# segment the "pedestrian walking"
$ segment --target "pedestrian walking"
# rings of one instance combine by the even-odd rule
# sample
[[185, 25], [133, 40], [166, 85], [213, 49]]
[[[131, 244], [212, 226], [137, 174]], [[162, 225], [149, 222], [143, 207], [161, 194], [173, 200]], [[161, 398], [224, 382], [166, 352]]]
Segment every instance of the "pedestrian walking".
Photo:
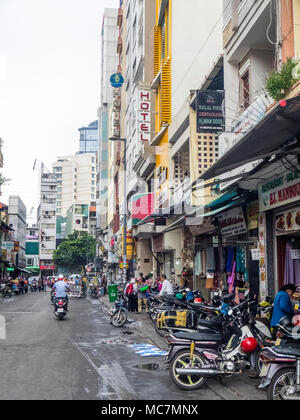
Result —
[[48, 281], [46, 277], [44, 277], [43, 280], [43, 291], [46, 292], [47, 290], [47, 283]]
[[39, 292], [41, 292], [43, 288], [43, 282], [42, 278], [39, 278], [38, 283], [38, 288]]
[[128, 311], [131, 312], [136, 312], [137, 310], [137, 287], [135, 278], [132, 278], [125, 288], [124, 293], [125, 295], [128, 299]]
[[144, 276], [143, 278], [143, 273], [140, 273], [140, 276], [138, 280], [138, 287], [137, 285], [138, 293], [138, 312], [141, 313], [143, 304], [145, 305], [146, 312], [148, 312], [148, 306], [146, 293], [149, 288], [149, 287], [146, 283]]
[[104, 296], [106, 295], [107, 287], [107, 279], [105, 275], [104, 275], [102, 279], [103, 297]]
[[22, 276], [20, 276], [19, 282], [20, 290], [20, 294], [24, 294], [25, 292], [25, 285], [24, 280]]

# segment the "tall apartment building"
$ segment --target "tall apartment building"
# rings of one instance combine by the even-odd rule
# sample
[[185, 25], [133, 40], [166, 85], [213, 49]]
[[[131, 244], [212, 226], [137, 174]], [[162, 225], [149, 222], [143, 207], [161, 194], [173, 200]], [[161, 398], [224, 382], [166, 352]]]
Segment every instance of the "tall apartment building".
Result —
[[39, 228], [37, 224], [34, 224], [30, 226], [27, 226], [26, 231], [26, 251], [25, 255], [26, 259], [26, 269], [36, 274], [39, 274], [40, 267], [39, 266]]
[[82, 127], [78, 129], [80, 134], [80, 141], [79, 154], [90, 153], [98, 153], [99, 145], [99, 138], [98, 123], [98, 119], [90, 124], [86, 127]]
[[96, 237], [96, 209], [95, 202], [88, 204], [73, 204], [69, 209], [67, 214], [66, 231], [66, 236], [68, 236], [75, 232], [85, 232], [90, 234], [91, 236]]
[[85, 154], [68, 155], [70, 156], [59, 157], [55, 163], [53, 163], [53, 170], [57, 183], [57, 197], [56, 208], [57, 216], [67, 217], [67, 213], [70, 207], [74, 204], [90, 203], [96, 201], [97, 165], [97, 155], [93, 153], [83, 153]]
[[19, 196], [10, 196], [9, 199], [8, 212], [9, 226], [15, 231], [10, 233], [10, 240], [18, 244], [15, 248], [14, 262], [15, 266], [24, 269], [26, 266], [25, 250], [26, 232], [26, 207], [23, 202]]
[[[265, 89], [265, 82], [267, 74], [280, 65], [280, 51], [286, 52], [287, 38], [283, 43], [282, 48], [277, 45], [279, 15], [276, 11], [275, 2], [269, 1], [259, 1], [255, 2], [247, 0], [242, 3], [236, 0], [225, 0], [223, 4], [223, 28], [225, 91], [226, 115], [226, 131], [220, 135], [220, 157], [226, 153], [242, 138], [245, 133], [256, 125], [266, 114], [266, 108], [270, 106], [272, 102]], [[221, 176], [222, 179], [236, 176], [255, 167], [257, 163], [253, 162]], [[289, 2], [282, 2], [284, 20], [289, 12], [286, 7]], [[221, 186], [222, 190], [230, 186], [233, 181], [222, 182]]]
[[97, 229], [99, 233], [99, 239], [103, 237], [103, 232], [105, 232], [107, 227], [107, 209], [108, 173], [109, 169], [108, 164], [109, 130], [108, 131], [109, 113], [110, 107], [113, 99], [110, 78], [113, 73], [117, 72], [118, 68], [117, 41], [118, 41], [118, 29], [117, 24], [118, 10], [113, 8], [105, 8], [104, 11], [101, 32], [101, 82], [100, 105], [98, 110], [99, 126], [99, 156], [97, 174]]
[[40, 203], [38, 209], [39, 244], [39, 255], [40, 271], [41, 275], [49, 276], [54, 274], [55, 266], [53, 258], [53, 253], [56, 248], [56, 215], [57, 203], [56, 205], [57, 197], [57, 182], [56, 175], [47, 171], [42, 164], [40, 179]]
[[222, 23], [222, 4], [217, 0], [213, 0], [208, 8], [206, 2], [195, 0], [184, 2], [177, 0], [156, 0], [156, 20], [154, 28], [154, 56], [153, 77], [151, 85], [155, 96], [155, 135], [149, 143], [156, 151], [155, 174], [155, 211], [165, 216], [165, 228], [157, 227], [152, 243], [152, 251], [158, 258], [157, 270], [179, 282], [183, 272], [187, 273], [186, 278], [192, 287], [193, 277], [193, 240], [184, 216], [195, 207], [203, 196], [209, 202], [210, 190], [201, 193], [198, 198], [190, 185], [218, 159], [218, 133], [208, 132], [197, 132], [196, 115], [196, 91], [223, 90]]

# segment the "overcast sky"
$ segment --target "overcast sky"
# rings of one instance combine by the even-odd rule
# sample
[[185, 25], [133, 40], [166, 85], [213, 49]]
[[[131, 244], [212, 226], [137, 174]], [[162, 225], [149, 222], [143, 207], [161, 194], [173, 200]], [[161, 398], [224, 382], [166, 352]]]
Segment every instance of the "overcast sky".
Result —
[[[103, 11], [104, 7], [118, 7], [119, 0], [0, 0], [0, 136], [4, 141], [4, 164], [3, 175], [11, 180], [8, 186], [3, 186], [1, 201], [7, 203], [9, 195], [20, 195], [27, 207], [27, 216], [30, 216], [31, 208], [38, 204], [38, 171], [33, 172], [34, 159], [39, 159], [51, 168], [51, 163], [55, 161], [57, 156], [76, 153], [79, 147], [79, 135], [78, 128], [91, 122], [97, 118], [100, 94], [100, 42]], [[35, 209], [32, 216], [37, 215]]]

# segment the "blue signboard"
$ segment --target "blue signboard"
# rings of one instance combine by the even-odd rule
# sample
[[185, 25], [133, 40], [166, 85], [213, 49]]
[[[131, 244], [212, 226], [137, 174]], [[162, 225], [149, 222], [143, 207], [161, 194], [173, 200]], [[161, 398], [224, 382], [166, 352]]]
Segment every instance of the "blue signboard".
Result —
[[112, 87], [117, 88], [121, 88], [124, 83], [124, 78], [121, 73], [116, 73], [112, 75], [110, 79], [110, 84], [111, 82]]

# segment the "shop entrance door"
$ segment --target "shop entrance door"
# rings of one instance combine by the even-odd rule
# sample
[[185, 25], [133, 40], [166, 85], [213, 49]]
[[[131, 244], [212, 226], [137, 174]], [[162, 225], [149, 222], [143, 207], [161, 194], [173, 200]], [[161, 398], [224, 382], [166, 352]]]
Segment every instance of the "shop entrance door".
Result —
[[173, 252], [167, 253], [165, 253], [164, 264], [164, 273], [167, 277], [168, 280], [171, 280], [172, 276], [172, 272], [174, 269], [174, 254]]
[[281, 235], [277, 236], [277, 262], [278, 284], [278, 290], [285, 284], [292, 283], [299, 287], [300, 285], [300, 235], [297, 231], [297, 233], [285, 235]]

